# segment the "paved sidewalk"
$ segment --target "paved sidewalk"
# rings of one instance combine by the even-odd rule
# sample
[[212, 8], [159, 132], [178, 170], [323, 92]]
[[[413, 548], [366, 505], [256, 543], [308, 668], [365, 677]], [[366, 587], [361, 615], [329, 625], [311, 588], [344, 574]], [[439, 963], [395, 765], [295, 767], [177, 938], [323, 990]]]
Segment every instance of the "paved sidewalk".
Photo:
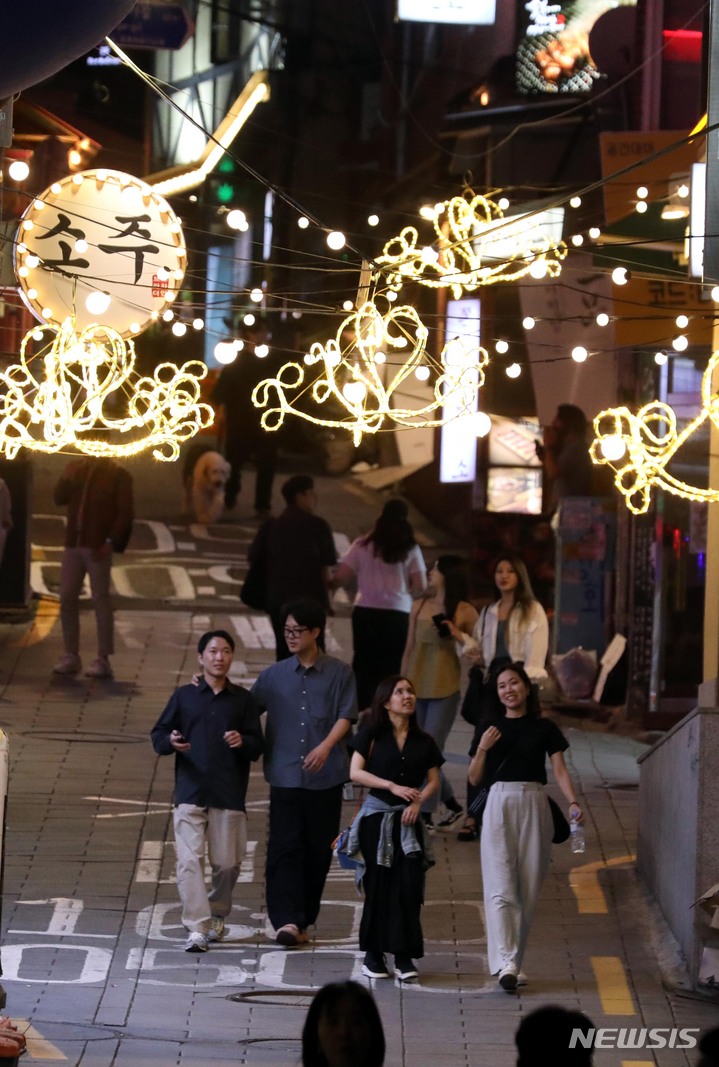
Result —
[[[174, 854], [170, 825], [173, 760], [155, 757], [148, 733], [175, 684], [186, 681], [194, 667], [196, 637], [208, 627], [223, 626], [239, 634], [236, 679], [249, 681], [273, 658], [262, 618], [233, 604], [133, 607], [123, 600], [118, 616], [121, 644], [114, 659], [116, 682], [53, 677], [50, 669], [62, 646], [50, 601], [32, 624], [0, 624], [0, 724], [10, 737], [11, 775], [7, 823], [2, 960], [9, 1013], [30, 1030], [30, 1060], [44, 1066], [60, 1062], [87, 1067], [250, 1065], [297, 1067], [301, 1025], [313, 991], [329, 980], [362, 976], [356, 937], [361, 905], [350, 875], [333, 866], [314, 939], [308, 947], [286, 952], [267, 938], [263, 888], [268, 792], [258, 769], [250, 778], [249, 847], [226, 940], [202, 956], [185, 955], [173, 874]], [[674, 964], [662, 925], [636, 880], [633, 864], [640, 743], [565, 719], [571, 769], [588, 815], [588, 852], [576, 862], [567, 845], [556, 847], [532, 932], [525, 966], [531, 983], [516, 996], [507, 996], [487, 974], [478, 847], [458, 842], [454, 831], [434, 834], [437, 865], [428, 875], [424, 921], [426, 953], [417, 985], [373, 982], [387, 1034], [389, 1066], [508, 1067], [516, 1062], [512, 1035], [524, 1014], [547, 1002], [585, 1010], [599, 1027], [709, 1027], [717, 1023], [717, 1006], [662, 983]], [[378, 501], [336, 479], [328, 503], [334, 529], [352, 538]], [[685, 1067], [697, 1058], [678, 1049], [596, 1052], [598, 1067], [624, 1063]], [[449, 772], [461, 797], [470, 729], [459, 719], [448, 742]], [[351, 656], [348, 609], [342, 607], [329, 626], [334, 650], [343, 657]], [[430, 552], [436, 531], [423, 532]]]

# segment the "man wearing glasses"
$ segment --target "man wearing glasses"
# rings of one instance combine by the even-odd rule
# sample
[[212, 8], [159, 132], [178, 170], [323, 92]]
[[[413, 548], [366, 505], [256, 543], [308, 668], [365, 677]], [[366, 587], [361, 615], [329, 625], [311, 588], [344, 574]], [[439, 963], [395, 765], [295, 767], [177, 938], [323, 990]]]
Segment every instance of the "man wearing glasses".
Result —
[[266, 900], [269, 919], [275, 929], [277, 943], [291, 948], [309, 941], [308, 927], [315, 924], [332, 855], [331, 843], [339, 832], [343, 785], [350, 777], [345, 738], [357, 716], [357, 698], [354, 676], [349, 665], [323, 652], [318, 643], [327, 619], [323, 606], [311, 600], [298, 600], [286, 604], [282, 610], [284, 634], [291, 656], [264, 669], [251, 691], [260, 709], [266, 711], [264, 772], [270, 787], [270, 817], [266, 867]]

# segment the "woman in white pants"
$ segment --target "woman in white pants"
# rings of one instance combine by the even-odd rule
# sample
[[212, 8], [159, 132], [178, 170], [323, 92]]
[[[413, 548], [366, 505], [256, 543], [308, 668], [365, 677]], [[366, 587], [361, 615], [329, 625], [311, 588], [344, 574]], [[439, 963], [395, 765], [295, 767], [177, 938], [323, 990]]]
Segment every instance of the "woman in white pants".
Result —
[[569, 744], [553, 720], [541, 718], [528, 675], [520, 663], [513, 663], [500, 670], [496, 677], [496, 707], [490, 714], [469, 767], [469, 782], [490, 788], [483, 815], [481, 834], [481, 859], [489, 970], [498, 975], [501, 988], [513, 993], [517, 987], [529, 929], [544, 876], [549, 865], [554, 823], [545, 789], [547, 755], [556, 781], [569, 803], [569, 817], [583, 823], [583, 815], [563, 756]]

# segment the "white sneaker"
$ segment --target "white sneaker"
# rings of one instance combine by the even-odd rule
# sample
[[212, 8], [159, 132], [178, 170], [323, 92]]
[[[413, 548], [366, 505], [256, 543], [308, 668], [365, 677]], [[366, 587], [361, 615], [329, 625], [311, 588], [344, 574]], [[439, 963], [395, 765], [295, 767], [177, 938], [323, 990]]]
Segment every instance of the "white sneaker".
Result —
[[210, 923], [210, 928], [207, 933], [206, 940], [211, 943], [221, 941], [227, 933], [224, 920], [222, 917], [213, 916]]
[[518, 983], [517, 972], [515, 967], [511, 965], [502, 969], [499, 975], [499, 985], [507, 992], [512, 993], [516, 991]]
[[102, 657], [98, 656], [92, 663], [85, 672], [86, 677], [101, 679], [113, 679], [113, 672], [107, 657]]
[[65, 653], [53, 667], [53, 672], [63, 675], [71, 675], [79, 673], [82, 668], [81, 658], [75, 654]]
[[517, 975], [517, 987], [523, 987], [528, 985], [528, 977], [523, 971], [519, 971]]
[[184, 951], [195, 953], [205, 953], [208, 949], [208, 940], [206, 935], [200, 932], [191, 932], [189, 935], [184, 947]]

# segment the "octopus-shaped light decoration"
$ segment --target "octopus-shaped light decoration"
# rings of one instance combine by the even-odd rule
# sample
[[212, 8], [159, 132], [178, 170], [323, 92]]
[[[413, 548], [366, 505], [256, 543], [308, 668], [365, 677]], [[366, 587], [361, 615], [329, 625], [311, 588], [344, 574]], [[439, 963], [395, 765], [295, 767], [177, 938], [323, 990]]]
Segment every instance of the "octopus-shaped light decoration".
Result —
[[719, 428], [719, 395], [712, 392], [712, 378], [719, 359], [719, 351], [713, 353], [702, 378], [702, 408], [698, 415], [679, 432], [675, 412], [668, 404], [657, 400], [645, 405], [635, 414], [625, 407], [604, 410], [594, 420], [595, 439], [589, 449], [594, 464], [608, 464], [615, 472], [614, 484], [625, 498], [626, 506], [635, 514], [646, 513], [650, 505], [652, 488], [660, 488], [680, 497], [699, 502], [719, 502], [719, 489], [695, 487], [670, 474], [667, 467], [679, 449], [708, 418]]
[[567, 246], [562, 242], [555, 244], [541, 222], [541, 217], [530, 214], [506, 219], [501, 208], [494, 201], [466, 189], [464, 194], [439, 204], [430, 212], [434, 236], [422, 242], [417, 227], [408, 226], [385, 244], [382, 255], [376, 258], [377, 276], [381, 275], [392, 290], [397, 291], [410, 280], [432, 288], [449, 288], [455, 298], [486, 285], [516, 281], [528, 275], [538, 278], [556, 278], [561, 273], [561, 260], [567, 255]]
[[20, 448], [51, 453], [72, 448], [86, 455], [123, 457], [151, 449], [157, 460], [177, 460], [181, 443], [214, 421], [212, 407], [200, 401], [200, 383], [208, 371], [204, 363], [192, 360], [179, 367], [168, 362], [157, 366], [152, 377], [141, 377], [134, 371], [135, 353], [133, 344], [110, 327], [94, 324], [77, 333], [72, 317], [58, 326], [46, 324], [33, 328], [22, 341], [19, 361], [0, 374], [4, 392], [0, 399], [0, 451], [12, 460]]
[[[468, 347], [466, 341], [456, 337], [447, 343], [437, 361], [430, 358], [426, 350], [428, 331], [412, 306], [394, 307], [383, 315], [371, 299], [343, 320], [334, 338], [325, 343], [314, 343], [304, 358], [306, 368], [318, 367], [319, 373], [310, 381], [306, 381], [307, 372], [302, 365], [292, 362], [285, 364], [275, 377], [260, 381], [251, 394], [255, 406], [266, 409], [261, 416], [261, 425], [268, 431], [278, 430], [289, 414], [324, 427], [345, 429], [351, 432], [356, 446], [365, 434], [373, 434], [384, 429], [442, 426], [448, 419], [443, 417], [442, 408], [451, 406], [458, 416], [474, 414], [477, 389], [483, 384], [488, 353], [478, 346]], [[431, 399], [416, 407], [392, 406], [398, 390], [415, 371], [423, 366], [428, 378], [434, 370]], [[306, 401], [311, 401], [314, 411], [308, 409]]]

